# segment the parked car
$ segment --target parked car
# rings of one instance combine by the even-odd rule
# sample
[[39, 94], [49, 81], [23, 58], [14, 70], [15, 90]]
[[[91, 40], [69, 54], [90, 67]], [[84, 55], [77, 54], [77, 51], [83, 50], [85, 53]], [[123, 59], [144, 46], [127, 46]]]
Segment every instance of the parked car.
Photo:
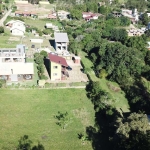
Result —
[[31, 48], [35, 48], [35, 45], [31, 45]]
[[66, 69], [70, 71], [73, 69], [69, 66], [67, 66]]

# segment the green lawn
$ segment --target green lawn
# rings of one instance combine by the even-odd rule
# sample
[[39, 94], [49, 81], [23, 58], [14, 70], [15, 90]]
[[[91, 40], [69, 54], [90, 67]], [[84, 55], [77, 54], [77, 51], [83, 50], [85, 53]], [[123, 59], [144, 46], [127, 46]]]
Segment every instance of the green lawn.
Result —
[[[92, 103], [87, 99], [86, 95], [86, 91], [83, 89], [69, 89], [45, 90], [41, 89], [19, 90], [0, 89], [0, 99], [1, 103], [0, 108], [0, 127], [1, 131], [0, 138], [0, 149], [5, 150], [15, 149], [17, 142], [21, 136], [26, 135], [32, 140], [34, 145], [39, 141], [43, 144], [46, 150], [80, 150], [93, 150], [91, 145], [88, 141], [84, 146], [78, 138], [78, 133], [84, 133], [86, 128], [91, 125], [93, 126], [94, 118], [94, 112]], [[62, 131], [58, 125], [56, 125], [56, 120], [54, 117], [58, 111], [63, 112], [67, 111], [72, 119], [71, 123], [66, 130]]]
[[43, 19], [35, 19], [35, 20], [28, 18], [23, 18], [25, 22], [26, 25], [30, 25], [31, 26], [36, 27], [40, 30], [46, 29], [45, 28], [46, 23], [52, 23], [54, 25], [58, 25], [56, 26], [61, 27], [61, 25], [57, 20]]
[[20, 41], [13, 41], [9, 40], [10, 36], [8, 35], [9, 36], [5, 35], [7, 36], [3, 35], [5, 36], [1, 35], [0, 38], [0, 48], [15, 48], [18, 43], [19, 45]]
[[100, 79], [100, 85], [102, 89], [108, 92], [109, 92], [110, 96], [111, 94], [112, 99], [113, 99], [115, 100], [112, 105], [118, 109], [119, 111], [120, 107], [123, 111], [124, 112], [128, 112], [130, 111], [129, 108], [128, 100], [125, 98], [125, 93], [121, 90], [117, 92], [114, 91], [110, 89], [109, 88], [107, 84], [108, 82], [113, 86], [117, 88], [118, 87], [119, 89], [119, 85], [117, 83], [108, 81], [109, 80], [104, 79]]
[[86, 57], [88, 57], [86, 53], [82, 51], [81, 50], [80, 54], [83, 65], [85, 68], [89, 68], [91, 70], [88, 71], [88, 75], [89, 75], [92, 81], [97, 81], [100, 79], [98, 78], [97, 78], [92, 68], [93, 66], [93, 64], [91, 60]]

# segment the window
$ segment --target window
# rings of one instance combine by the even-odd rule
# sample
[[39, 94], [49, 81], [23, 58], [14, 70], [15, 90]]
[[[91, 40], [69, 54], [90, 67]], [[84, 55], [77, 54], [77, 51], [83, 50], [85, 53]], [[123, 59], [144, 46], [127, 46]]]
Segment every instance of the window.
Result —
[[53, 66], [53, 69], [57, 69], [59, 67], [57, 66]]
[[57, 76], [57, 73], [53, 73], [53, 76]]
[[10, 52], [12, 52], [16, 53], [16, 50], [10, 50]]

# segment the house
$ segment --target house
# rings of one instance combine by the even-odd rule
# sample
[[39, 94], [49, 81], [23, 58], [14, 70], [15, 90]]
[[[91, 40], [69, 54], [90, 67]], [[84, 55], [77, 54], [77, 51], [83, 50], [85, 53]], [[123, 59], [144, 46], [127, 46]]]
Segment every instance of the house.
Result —
[[61, 51], [65, 50], [66, 52], [68, 49], [68, 47], [69, 41], [67, 33], [54, 33], [55, 45], [55, 50], [58, 51], [60, 50]]
[[114, 11], [113, 10], [112, 15], [115, 17], [121, 17], [122, 15], [120, 12]]
[[57, 13], [57, 15], [61, 21], [62, 20], [68, 19], [68, 15], [71, 13], [68, 12], [63, 10], [59, 10]]
[[66, 72], [66, 67], [68, 67], [68, 65], [65, 58], [59, 56], [54, 53], [49, 53], [48, 57], [49, 57], [50, 64], [49, 69], [50, 67], [50, 78], [52, 81], [59, 80], [65, 80], [68, 76], [69, 78], [69, 75], [67, 71]]
[[22, 26], [26, 24], [22, 21], [20, 20], [12, 20], [8, 22], [5, 24], [5, 25], [9, 27], [16, 26]]
[[0, 49], [0, 79], [5, 79], [7, 81], [15, 81], [30, 80], [32, 79], [34, 72], [34, 68], [33, 63], [26, 63], [25, 60], [25, 46], [23, 45], [17, 45], [16, 48], [6, 48]]
[[139, 21], [139, 17], [136, 7], [133, 11], [131, 10], [126, 9], [122, 9], [122, 13], [121, 14], [126, 17], [130, 19], [132, 23], [133, 24], [137, 23]]
[[18, 26], [16, 27], [12, 27], [10, 30], [12, 34], [12, 35], [19, 36], [23, 36], [25, 32], [25, 27], [22, 27]]
[[24, 16], [25, 17], [29, 16], [35, 18], [39, 17], [37, 15], [37, 13], [30, 11], [15, 11], [15, 16], [19, 17]]
[[57, 15], [56, 12], [53, 12], [47, 15], [49, 16], [46, 18], [51, 19], [57, 19]]
[[53, 24], [51, 23], [46, 23], [45, 27], [48, 28], [53, 28]]
[[9, 21], [7, 24], [6, 22], [6, 26], [8, 26], [9, 27], [12, 34], [12, 35], [23, 36], [25, 32], [26, 29], [25, 24], [23, 21], [17, 20], [13, 20]]
[[87, 21], [99, 19], [97, 18], [100, 16], [102, 15], [98, 13], [87, 12], [83, 12], [82, 15], [83, 19], [85, 19]]

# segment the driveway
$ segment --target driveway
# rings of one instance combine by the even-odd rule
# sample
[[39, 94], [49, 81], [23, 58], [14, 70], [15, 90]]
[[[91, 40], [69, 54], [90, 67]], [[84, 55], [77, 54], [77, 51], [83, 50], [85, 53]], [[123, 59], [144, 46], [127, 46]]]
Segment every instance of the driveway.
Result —
[[68, 71], [69, 75], [69, 78], [67, 78], [67, 81], [74, 82], [85, 82], [89, 81], [87, 75], [85, 73], [81, 72], [82, 67], [81, 64], [76, 64], [71, 60], [67, 60], [68, 65], [73, 69], [70, 71]]

